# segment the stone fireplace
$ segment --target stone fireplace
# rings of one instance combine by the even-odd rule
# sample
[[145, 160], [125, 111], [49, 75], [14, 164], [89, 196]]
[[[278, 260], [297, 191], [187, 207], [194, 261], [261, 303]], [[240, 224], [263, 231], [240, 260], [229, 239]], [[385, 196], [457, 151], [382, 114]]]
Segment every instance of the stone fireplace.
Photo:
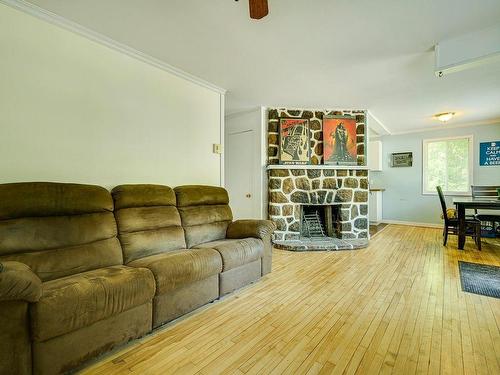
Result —
[[[353, 239], [368, 239], [368, 171], [364, 169], [342, 169], [320, 168], [308, 169], [304, 167], [278, 166], [269, 166], [269, 216], [277, 225], [275, 240], [278, 245], [281, 241], [299, 240], [308, 236], [304, 227], [304, 212], [317, 213], [320, 218], [324, 237], [336, 238], [344, 240]], [[311, 237], [322, 237], [317, 234]], [[311, 207], [319, 207], [313, 211]]]
[[[268, 111], [268, 168], [269, 218], [277, 224], [274, 241], [275, 246], [291, 250], [326, 250], [349, 249], [364, 247], [368, 244], [368, 169], [366, 165], [366, 112], [362, 110], [316, 110], [276, 108]], [[354, 140], [357, 151], [356, 166], [340, 166], [324, 165], [322, 123], [323, 117], [328, 115], [348, 115], [356, 119], [356, 136]], [[297, 118], [308, 119], [310, 124], [310, 165], [279, 165], [279, 118]]]

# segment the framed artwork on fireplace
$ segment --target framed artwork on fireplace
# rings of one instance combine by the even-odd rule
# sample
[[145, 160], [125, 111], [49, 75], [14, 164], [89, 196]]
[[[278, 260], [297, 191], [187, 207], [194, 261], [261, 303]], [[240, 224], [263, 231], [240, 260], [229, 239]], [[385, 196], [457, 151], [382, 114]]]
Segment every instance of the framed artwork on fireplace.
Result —
[[337, 165], [357, 165], [356, 123], [356, 119], [352, 116], [324, 116], [323, 121], [323, 138], [324, 164]]
[[279, 164], [309, 164], [310, 160], [310, 138], [309, 121], [308, 119], [286, 118], [280, 118], [279, 139]]

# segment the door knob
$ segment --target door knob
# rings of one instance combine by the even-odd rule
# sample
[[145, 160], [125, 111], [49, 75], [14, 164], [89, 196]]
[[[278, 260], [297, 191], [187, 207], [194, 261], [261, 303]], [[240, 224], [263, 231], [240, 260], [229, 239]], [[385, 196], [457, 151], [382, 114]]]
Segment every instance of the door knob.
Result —
[[246, 198], [251, 198], [251, 194], [246, 194]]

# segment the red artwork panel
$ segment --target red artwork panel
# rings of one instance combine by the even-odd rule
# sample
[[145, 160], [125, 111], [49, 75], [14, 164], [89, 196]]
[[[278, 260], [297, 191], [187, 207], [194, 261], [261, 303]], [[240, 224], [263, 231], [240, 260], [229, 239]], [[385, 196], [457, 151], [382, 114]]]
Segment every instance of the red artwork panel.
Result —
[[357, 165], [356, 126], [356, 122], [355, 118], [347, 117], [325, 117], [323, 120], [324, 164], [343, 165]]

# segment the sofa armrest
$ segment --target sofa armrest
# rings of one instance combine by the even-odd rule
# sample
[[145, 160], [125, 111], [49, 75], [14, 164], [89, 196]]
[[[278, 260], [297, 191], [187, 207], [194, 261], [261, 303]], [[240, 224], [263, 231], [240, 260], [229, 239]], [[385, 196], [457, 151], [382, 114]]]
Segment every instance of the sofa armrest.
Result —
[[226, 238], [231, 239], [238, 239], [251, 237], [261, 239], [264, 244], [264, 255], [262, 259], [262, 265], [261, 270], [263, 275], [271, 272], [272, 266], [272, 234], [276, 229], [276, 225], [272, 221], [266, 220], [238, 220], [229, 224], [226, 234]]
[[26, 265], [22, 263], [14, 261], [5, 261], [0, 263], [0, 301], [10, 301], [21, 300], [29, 302], [35, 302], [40, 299], [42, 292], [42, 283], [39, 277]]
[[226, 235], [227, 238], [232, 239], [248, 238], [249, 237], [258, 238], [264, 240], [271, 236], [276, 229], [276, 225], [272, 221], [268, 220], [238, 220], [229, 224]]

